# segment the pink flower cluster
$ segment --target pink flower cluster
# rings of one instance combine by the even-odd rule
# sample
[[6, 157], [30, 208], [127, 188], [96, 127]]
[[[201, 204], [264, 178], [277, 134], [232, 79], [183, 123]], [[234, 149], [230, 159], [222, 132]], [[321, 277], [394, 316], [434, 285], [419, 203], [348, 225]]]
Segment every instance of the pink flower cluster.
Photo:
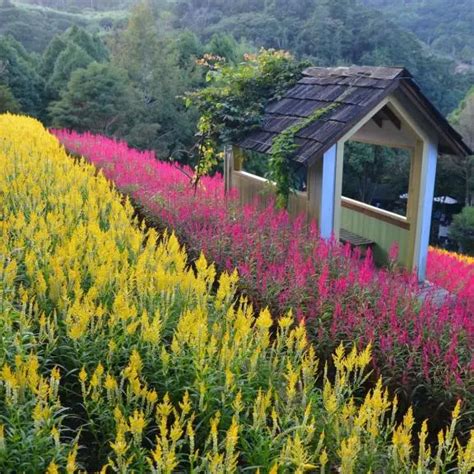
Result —
[[474, 257], [470, 257], [436, 248], [430, 248], [427, 265], [427, 279], [431, 282], [444, 288], [456, 295], [458, 299], [464, 300], [468, 308], [474, 313]]
[[195, 193], [187, 176], [193, 173], [188, 167], [181, 168], [157, 160], [153, 152], [142, 152], [130, 148], [124, 143], [100, 136], [57, 130], [55, 134], [71, 153], [82, 155], [103, 170], [104, 174], [133, 199], [157, 225], [173, 229], [193, 254], [202, 251], [222, 269], [239, 269], [241, 290], [259, 307], [269, 306], [276, 316], [290, 309], [301, 319], [305, 320], [321, 354], [326, 355], [341, 341], [363, 345], [372, 342], [375, 355], [374, 369], [385, 376], [385, 380], [409, 392], [421, 384], [433, 394], [441, 389], [457, 396], [466, 396], [474, 379], [474, 319], [473, 314], [462, 301], [448, 301], [440, 306], [428, 299], [421, 303], [417, 296], [418, 286], [413, 276], [393, 271], [375, 269], [369, 254], [364, 260], [352, 254], [349, 248], [319, 238], [315, 225], [306, 225], [302, 219], [290, 220], [287, 213], [270, 207], [262, 211], [257, 205], [241, 207], [236, 193], [224, 196], [222, 175], [204, 178]]

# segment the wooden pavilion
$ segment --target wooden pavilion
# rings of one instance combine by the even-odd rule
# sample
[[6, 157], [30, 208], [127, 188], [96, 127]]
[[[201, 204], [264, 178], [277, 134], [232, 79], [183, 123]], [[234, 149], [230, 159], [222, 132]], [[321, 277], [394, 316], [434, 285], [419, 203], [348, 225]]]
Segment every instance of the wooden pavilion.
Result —
[[[399, 263], [411, 270], [416, 269], [421, 282], [425, 277], [436, 169], [438, 154], [465, 155], [473, 154], [460, 136], [422, 93], [408, 71], [402, 68], [352, 66], [348, 67], [326, 68], [312, 67], [305, 70], [302, 79], [280, 99], [268, 105], [261, 128], [251, 133], [226, 152], [225, 175], [226, 189], [237, 187], [243, 202], [250, 202], [257, 196], [268, 196], [269, 183], [265, 179], [243, 171], [242, 164], [247, 152], [270, 153], [274, 137], [284, 130], [332, 104], [329, 111], [296, 134], [297, 149], [292, 159], [303, 166], [307, 174], [305, 191], [292, 193], [288, 207], [291, 214], [305, 213], [308, 217], [317, 219], [322, 238], [334, 237], [358, 245], [373, 245], [374, 256], [380, 261], [384, 260], [392, 244], [397, 243], [399, 247]], [[408, 191], [407, 214], [403, 216], [342, 196], [344, 145], [348, 140], [405, 149], [410, 152], [410, 173]]]

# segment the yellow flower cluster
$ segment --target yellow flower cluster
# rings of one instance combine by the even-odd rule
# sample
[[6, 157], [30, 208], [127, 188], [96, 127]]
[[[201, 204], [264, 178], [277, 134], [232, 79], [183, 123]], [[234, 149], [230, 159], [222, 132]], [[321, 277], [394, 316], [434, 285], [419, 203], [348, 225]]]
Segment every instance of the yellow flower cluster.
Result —
[[[2, 337], [0, 349], [0, 472], [149, 472], [156, 473], [189, 472], [233, 473], [245, 467], [261, 473], [306, 472], [441, 472], [457, 467], [457, 472], [469, 473], [474, 466], [474, 434], [463, 448], [453, 436], [460, 413], [458, 404], [449, 427], [440, 433], [436, 447], [428, 447], [426, 423], [417, 434], [411, 410], [399, 424], [397, 401], [390, 398], [381, 381], [361, 398], [371, 356], [370, 346], [364, 350], [337, 348], [331, 366], [319, 368], [314, 348], [308, 343], [304, 324], [297, 324], [290, 314], [274, 323], [267, 309], [256, 315], [245, 299], [235, 300], [236, 273], [221, 275], [216, 282], [216, 272], [202, 254], [191, 266], [175, 236], [144, 229], [133, 217], [133, 209], [94, 168], [82, 161], [74, 162], [38, 121], [4, 114], [0, 119], [0, 318]], [[419, 453], [413, 447], [418, 439]]]
[[430, 247], [430, 252], [432, 252], [435, 254], [445, 255], [467, 264], [474, 265], [474, 257], [452, 251], [448, 251], [448, 250], [436, 247]]

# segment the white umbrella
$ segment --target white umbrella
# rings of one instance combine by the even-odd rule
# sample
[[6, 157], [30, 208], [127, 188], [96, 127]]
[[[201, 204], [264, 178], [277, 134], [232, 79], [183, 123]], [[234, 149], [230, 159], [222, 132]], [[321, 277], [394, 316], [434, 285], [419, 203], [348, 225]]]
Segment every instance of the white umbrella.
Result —
[[451, 205], [457, 204], [458, 202], [457, 200], [449, 196], [439, 196], [434, 198], [434, 201], [439, 203]]
[[[449, 196], [437, 196], [439, 197], [434, 197], [434, 202], [451, 205], [457, 204], [458, 202], [457, 200]], [[399, 198], [403, 200], [407, 200], [408, 198], [408, 193], [404, 193], [399, 196]]]

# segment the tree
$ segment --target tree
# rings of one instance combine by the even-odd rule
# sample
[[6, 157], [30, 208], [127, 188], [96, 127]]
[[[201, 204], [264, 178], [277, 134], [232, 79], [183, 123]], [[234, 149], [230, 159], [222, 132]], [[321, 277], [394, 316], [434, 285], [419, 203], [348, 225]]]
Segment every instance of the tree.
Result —
[[388, 201], [397, 201], [400, 194], [407, 192], [409, 179], [409, 156], [403, 150], [382, 146], [353, 142], [349, 141], [345, 147], [344, 166], [343, 191], [345, 196], [371, 204], [377, 193], [382, 192], [383, 197]]
[[206, 46], [206, 51], [211, 54], [219, 56], [224, 58], [230, 62], [236, 62], [242, 58], [239, 58], [238, 44], [235, 39], [231, 36], [226, 34], [214, 34], [209, 42]]
[[192, 111], [186, 111], [182, 97], [185, 92], [196, 84], [198, 77], [193, 57], [189, 56], [190, 64], [183, 63], [183, 57], [178, 50], [176, 42], [172, 41], [164, 32], [160, 33], [152, 5], [148, 2], [143, 2], [136, 5], [132, 11], [127, 27], [111, 46], [112, 50], [112, 62], [126, 71], [137, 94], [138, 101], [136, 110], [137, 114], [134, 127], [131, 127], [126, 137], [133, 146], [154, 148], [161, 157], [166, 157], [177, 151], [188, 147], [193, 143], [196, 116]]
[[17, 101], [13, 95], [9, 87], [3, 84], [0, 84], [0, 113], [10, 112], [11, 113], [16, 113], [20, 112], [20, 107]]
[[72, 73], [76, 70], [81, 68], [85, 68], [95, 60], [81, 48], [74, 43], [70, 42], [64, 50], [60, 54], [55, 62], [53, 72], [47, 84], [47, 88], [51, 98], [55, 99], [59, 97], [61, 91], [65, 89]]
[[[463, 137], [467, 145], [474, 150], [474, 87], [472, 87], [457, 109], [449, 117], [453, 125]], [[466, 206], [474, 206], [474, 155], [465, 157], [448, 156], [447, 160], [452, 171], [462, 180], [464, 187], [464, 201]]]
[[178, 35], [176, 39], [177, 61], [180, 68], [184, 68], [188, 67], [191, 63], [195, 62], [197, 58], [201, 57], [203, 53], [203, 47], [197, 36], [192, 32], [188, 30], [185, 30]]
[[60, 54], [66, 49], [67, 45], [67, 40], [63, 39], [63, 35], [55, 35], [48, 45], [42, 56], [40, 67], [40, 72], [44, 78], [49, 78], [53, 73], [55, 64]]
[[79, 69], [73, 72], [70, 80], [60, 100], [52, 104], [50, 108], [50, 113], [54, 126], [70, 128], [81, 132], [88, 131], [109, 135], [124, 133], [124, 128], [129, 122], [129, 115], [133, 116], [134, 97], [124, 72], [108, 64], [101, 64], [94, 62], [85, 69]]
[[42, 95], [44, 88], [44, 83], [37, 71], [37, 64], [33, 56], [27, 53], [20, 43], [11, 37], [0, 37], [0, 68], [2, 71], [2, 82], [9, 87], [10, 91], [16, 99], [20, 107], [24, 113], [37, 117], [42, 117], [43, 111], [43, 102]]
[[99, 37], [90, 34], [84, 29], [75, 25], [65, 32], [64, 37], [66, 41], [72, 42], [81, 48], [97, 62], [102, 62], [108, 60], [108, 51]]
[[474, 256], [474, 207], [465, 207], [460, 214], [455, 215], [450, 230], [450, 237], [458, 243], [461, 251]]

